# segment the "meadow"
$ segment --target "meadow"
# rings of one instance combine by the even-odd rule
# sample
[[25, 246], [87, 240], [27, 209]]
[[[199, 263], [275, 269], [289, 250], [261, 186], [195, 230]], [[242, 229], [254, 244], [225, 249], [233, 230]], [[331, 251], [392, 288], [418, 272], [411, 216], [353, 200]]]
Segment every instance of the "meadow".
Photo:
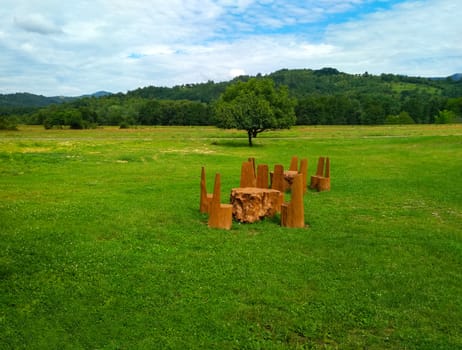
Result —
[[[161, 127], [122, 129], [108, 127], [92, 130], [45, 130], [40, 127], [20, 126], [19, 131], [0, 131], [0, 349], [402, 349], [462, 349], [462, 125], [296, 127], [289, 130], [262, 133], [249, 148], [245, 132], [204, 127]], [[200, 169], [205, 165], [209, 193], [216, 171], [222, 176], [222, 200], [227, 200], [231, 188], [238, 187], [241, 163], [251, 156], [271, 167], [279, 163], [288, 168], [292, 155], [308, 158], [309, 176], [314, 173], [318, 156], [330, 156], [332, 191], [319, 193], [309, 190], [305, 197], [305, 229], [280, 228], [278, 217], [247, 225], [234, 222], [230, 231], [207, 228], [207, 215], [199, 213]]]

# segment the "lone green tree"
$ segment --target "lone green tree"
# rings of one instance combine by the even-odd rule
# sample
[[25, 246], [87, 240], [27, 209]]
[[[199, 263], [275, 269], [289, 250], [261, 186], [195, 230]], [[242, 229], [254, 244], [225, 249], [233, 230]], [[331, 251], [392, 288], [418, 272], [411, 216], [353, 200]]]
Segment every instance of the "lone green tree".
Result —
[[296, 123], [295, 109], [295, 100], [289, 97], [287, 86], [276, 88], [272, 79], [264, 78], [252, 78], [245, 82], [240, 81], [229, 86], [221, 95], [215, 105], [215, 109], [216, 126], [220, 128], [244, 130], [247, 131], [249, 146], [252, 146], [252, 139], [256, 137], [260, 133], [267, 130], [289, 128]]

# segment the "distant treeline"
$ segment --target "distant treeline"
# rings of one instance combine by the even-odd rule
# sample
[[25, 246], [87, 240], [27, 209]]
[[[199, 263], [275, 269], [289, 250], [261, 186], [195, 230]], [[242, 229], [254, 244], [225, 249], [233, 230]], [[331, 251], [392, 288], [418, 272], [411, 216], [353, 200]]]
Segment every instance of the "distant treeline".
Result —
[[[303, 69], [299, 70], [281, 70], [268, 75], [278, 85], [288, 85], [290, 94], [296, 101], [297, 125], [360, 124], [369, 125], [391, 123], [403, 124], [412, 123], [443, 123], [462, 120], [462, 80], [449, 77], [444, 79], [435, 79], [403, 76], [390, 74], [372, 75], [367, 73], [355, 75], [340, 72], [332, 67], [319, 70]], [[41, 105], [34, 104], [35, 95], [25, 94], [15, 94], [14, 104], [8, 97], [13, 95], [0, 95], [0, 121], [15, 120], [19, 123], [42, 124], [47, 128], [56, 127], [87, 128], [102, 125], [119, 125], [123, 127], [134, 125], [214, 125], [213, 104], [228, 85], [240, 80], [247, 81], [250, 76], [241, 76], [231, 81], [218, 83], [211, 81], [205, 83], [176, 86], [171, 88], [150, 86], [123, 93], [99, 97], [71, 98], [37, 98]], [[21, 95], [25, 98], [21, 104]]]

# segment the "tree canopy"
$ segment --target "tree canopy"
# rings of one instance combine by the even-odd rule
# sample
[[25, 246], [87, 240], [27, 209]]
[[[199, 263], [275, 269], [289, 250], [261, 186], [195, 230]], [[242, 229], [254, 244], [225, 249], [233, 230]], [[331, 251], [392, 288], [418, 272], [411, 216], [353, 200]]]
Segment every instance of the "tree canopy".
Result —
[[249, 146], [252, 146], [252, 138], [255, 138], [260, 133], [267, 130], [275, 129], [289, 128], [296, 123], [296, 118], [294, 109], [295, 105], [295, 101], [289, 97], [287, 86], [281, 86], [276, 88], [272, 79], [265, 79], [253, 78], [245, 82], [239, 81], [227, 87], [225, 91], [219, 98], [215, 105], [215, 111], [216, 125], [221, 128], [233, 128], [247, 131]]

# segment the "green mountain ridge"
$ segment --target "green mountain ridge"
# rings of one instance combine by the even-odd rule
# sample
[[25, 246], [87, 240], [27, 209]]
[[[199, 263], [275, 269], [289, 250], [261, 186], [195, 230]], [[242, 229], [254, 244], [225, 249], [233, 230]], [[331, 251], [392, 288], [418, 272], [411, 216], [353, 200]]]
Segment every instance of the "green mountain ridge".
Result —
[[[447, 77], [426, 78], [389, 74], [373, 75], [366, 73], [360, 75], [341, 72], [334, 68], [323, 68], [318, 70], [304, 69], [282, 69], [266, 75], [274, 80], [276, 84], [283, 84], [288, 86], [292, 94], [297, 97], [315, 93], [324, 94], [344, 93], [350, 91], [360, 92], [362, 86], [369, 85], [364, 83], [368, 81], [382, 87], [378, 90], [385, 92], [420, 89], [433, 89], [433, 93], [438, 90], [449, 90], [443, 88], [445, 84], [458, 83], [462, 82], [462, 73], [457, 73]], [[182, 99], [206, 102], [210, 102], [218, 97], [230, 83], [239, 80], [247, 80], [253, 76], [240, 76], [229, 81], [223, 82], [217, 82], [210, 81], [203, 83], [185, 84], [171, 87], [153, 86], [141, 87], [126, 93], [127, 96], [134, 96], [144, 98], [152, 98], [177, 100]], [[0, 107], [43, 107], [53, 104], [58, 104], [83, 98], [94, 97], [98, 98], [113, 95], [113, 93], [105, 91], [99, 91], [94, 93], [74, 97], [68, 96], [44, 96], [25, 92], [9, 94], [0, 94]], [[454, 98], [460, 94], [441, 91], [442, 95]]]
[[57, 104], [74, 101], [74, 100], [86, 97], [101, 97], [111, 95], [112, 93], [104, 91], [99, 91], [92, 94], [79, 96], [75, 97], [67, 96], [51, 96], [49, 97], [25, 92], [9, 94], [0, 94], [0, 106], [11, 107], [44, 107], [53, 104]]

